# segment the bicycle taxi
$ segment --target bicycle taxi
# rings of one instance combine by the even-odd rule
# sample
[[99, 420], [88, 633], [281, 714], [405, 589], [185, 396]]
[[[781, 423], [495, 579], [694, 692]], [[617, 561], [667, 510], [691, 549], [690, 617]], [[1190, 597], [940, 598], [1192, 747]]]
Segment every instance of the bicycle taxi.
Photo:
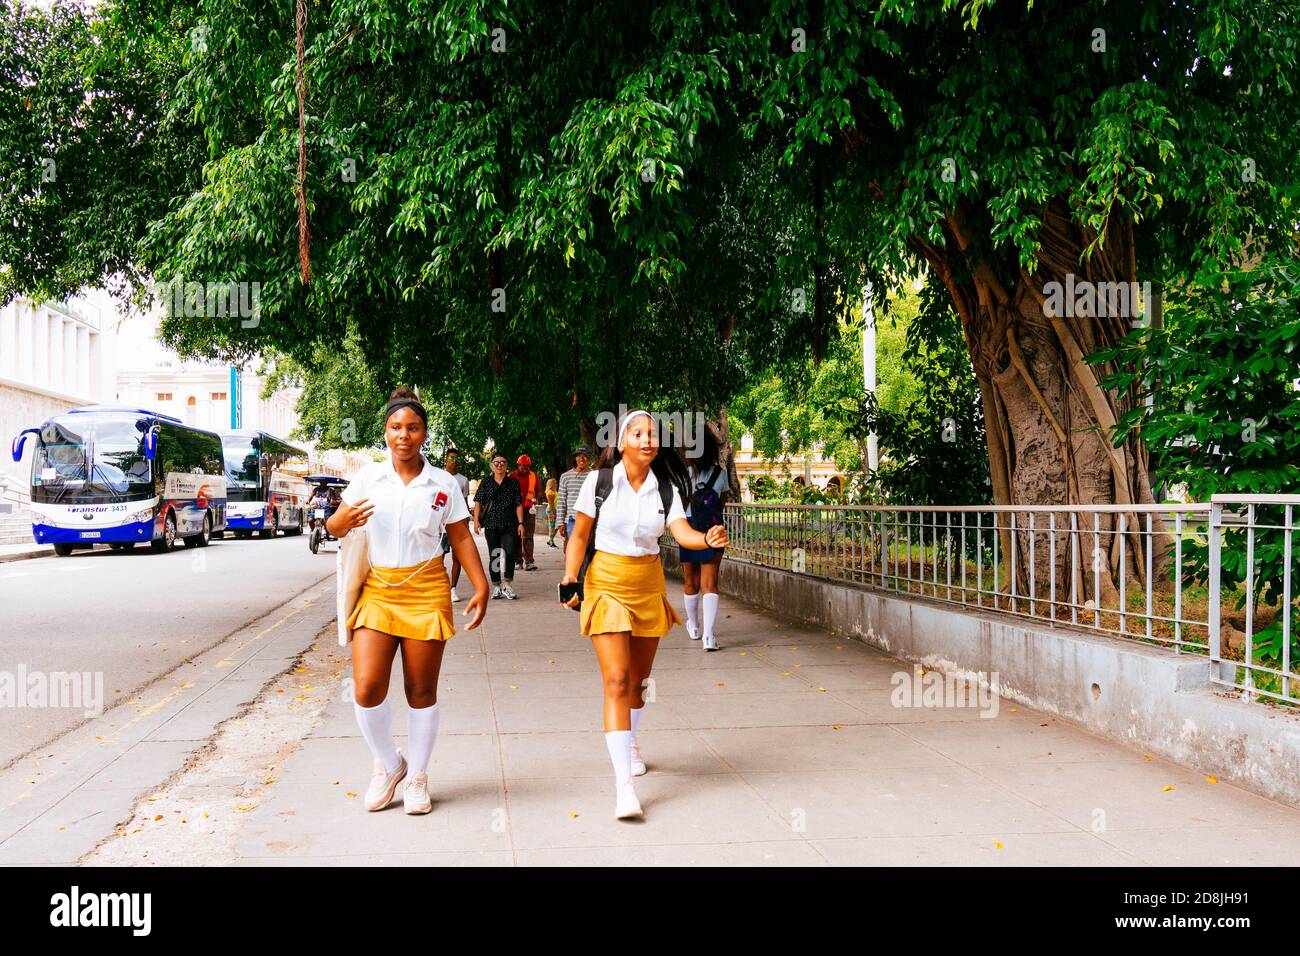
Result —
[[338, 540], [326, 531], [325, 522], [340, 507], [342, 491], [349, 484], [347, 480], [328, 475], [312, 475], [304, 479], [311, 488], [309, 507], [309, 529], [308, 546], [313, 554], [318, 553], [321, 543]]

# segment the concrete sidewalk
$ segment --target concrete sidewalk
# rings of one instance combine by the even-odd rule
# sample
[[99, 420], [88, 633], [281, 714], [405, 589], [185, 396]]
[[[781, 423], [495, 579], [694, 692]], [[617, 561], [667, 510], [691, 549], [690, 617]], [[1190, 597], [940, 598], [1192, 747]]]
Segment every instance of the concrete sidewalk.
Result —
[[54, 554], [53, 546], [37, 544], [33, 542], [27, 543], [0, 545], [0, 563], [4, 563], [48, 556]]
[[0, 865], [70, 864], [86, 857], [101, 843], [124, 831], [121, 825], [170, 783], [189, 774], [227, 724], [299, 659], [316, 634], [334, 618], [334, 580], [332, 574], [263, 617], [248, 624], [135, 693], [131, 698], [19, 759], [0, 772]]
[[[398, 805], [377, 814], [361, 808], [371, 762], [355, 724], [346, 683], [347, 661], [328, 627], [292, 671], [269, 685], [251, 709], [227, 725], [190, 769], [138, 804], [132, 820], [85, 863], [152, 863], [494, 865], [761, 865], [898, 864], [1024, 865], [1261, 864], [1277, 862], [1279, 847], [1300, 845], [1300, 812], [1002, 700], [993, 719], [972, 708], [895, 707], [892, 677], [911, 668], [862, 645], [787, 623], [724, 599], [718, 630], [722, 651], [707, 654], [679, 628], [661, 644], [640, 741], [651, 772], [636, 783], [646, 815], [642, 823], [613, 818], [612, 776], [602, 737], [600, 681], [594, 655], [577, 630], [577, 616], [553, 602], [561, 555], [538, 538], [539, 572], [517, 572], [518, 602], [492, 601], [484, 628], [458, 634], [448, 648], [440, 690], [441, 730], [429, 776], [435, 811], [426, 817], [407, 817]], [[397, 673], [392, 687], [396, 733], [405, 733], [405, 705]]]

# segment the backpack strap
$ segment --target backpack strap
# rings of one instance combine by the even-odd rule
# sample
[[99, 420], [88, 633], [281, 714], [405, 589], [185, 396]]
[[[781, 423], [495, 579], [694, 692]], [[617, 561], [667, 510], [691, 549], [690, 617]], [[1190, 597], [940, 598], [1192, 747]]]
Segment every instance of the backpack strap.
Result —
[[715, 463], [715, 464], [707, 476], [706, 483], [707, 487], [711, 489], [714, 485], [721, 472], [721, 466]]
[[671, 510], [673, 485], [668, 481], [658, 480], [658, 488], [663, 506], [665, 521], [665, 527]]
[[593, 517], [587, 551], [587, 557], [584, 562], [580, 579], [585, 575], [586, 566], [595, 552], [596, 530], [601, 508], [612, 489], [612, 468], [600, 468], [597, 473], [597, 479], [595, 489], [595, 505], [596, 513]]

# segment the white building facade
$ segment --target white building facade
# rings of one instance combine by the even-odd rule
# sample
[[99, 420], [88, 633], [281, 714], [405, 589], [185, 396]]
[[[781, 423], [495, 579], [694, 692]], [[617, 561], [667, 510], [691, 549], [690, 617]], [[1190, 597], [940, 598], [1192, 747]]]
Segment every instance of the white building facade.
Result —
[[6, 439], [0, 459], [0, 545], [30, 539], [30, 525], [26, 509], [29, 500], [30, 456], [15, 464], [9, 453], [9, 442], [20, 430], [40, 424], [48, 417], [77, 406], [114, 401], [116, 388], [114, 316], [92, 301], [37, 304], [26, 298], [17, 298], [0, 309], [0, 434]]
[[[296, 405], [300, 389], [283, 389], [263, 399], [266, 376], [210, 362], [182, 360], [157, 341], [158, 315], [121, 317], [113, 299], [97, 289], [69, 303], [37, 303], [21, 297], [0, 309], [0, 434], [6, 439], [0, 461], [0, 545], [30, 543], [30, 496], [31, 442], [21, 462], [12, 462], [8, 442], [23, 429], [38, 426], [50, 416], [92, 404], [117, 404], [164, 413], [199, 427], [220, 431], [236, 427], [266, 431], [286, 439], [298, 426]], [[340, 451], [328, 458], [328, 470], [346, 476], [370, 458]]]

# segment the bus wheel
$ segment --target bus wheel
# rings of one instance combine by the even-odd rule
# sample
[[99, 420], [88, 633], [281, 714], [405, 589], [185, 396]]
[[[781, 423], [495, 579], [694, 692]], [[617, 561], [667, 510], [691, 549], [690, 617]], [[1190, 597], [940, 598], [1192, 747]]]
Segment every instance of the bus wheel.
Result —
[[71, 555], [73, 548], [71, 544], [63, 543], [55, 543], [54, 548], [55, 554], [59, 556], [64, 557]]
[[200, 547], [204, 547], [208, 546], [213, 536], [212, 527], [212, 518], [210, 513], [206, 513], [202, 533], [194, 539], [195, 546]]
[[151, 541], [151, 549], [156, 553], [163, 553], [171, 551], [175, 547], [176, 535], [176, 527], [174, 515], [169, 512], [164, 523], [164, 534], [162, 538]]
[[183, 539], [186, 547], [205, 547], [209, 544], [211, 537], [211, 519], [210, 514], [205, 514], [203, 526], [201, 533], [197, 535], [188, 536]]
[[274, 538], [279, 530], [279, 525], [278, 512], [273, 511], [272, 516], [272, 523], [270, 529], [263, 529], [259, 532], [259, 536], [264, 539]]

